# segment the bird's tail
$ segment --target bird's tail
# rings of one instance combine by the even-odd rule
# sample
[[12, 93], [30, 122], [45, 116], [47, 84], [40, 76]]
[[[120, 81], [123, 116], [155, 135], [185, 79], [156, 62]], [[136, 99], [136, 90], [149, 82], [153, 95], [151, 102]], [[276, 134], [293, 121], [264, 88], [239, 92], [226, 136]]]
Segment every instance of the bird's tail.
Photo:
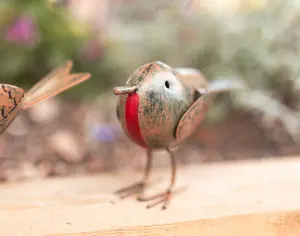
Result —
[[234, 90], [242, 89], [246, 89], [247, 87], [245, 81], [237, 79], [217, 79], [211, 82], [210, 83], [208, 87], [208, 93], [217, 93], [229, 91]]
[[25, 93], [25, 96], [22, 102], [22, 109], [24, 110], [29, 108], [36, 104], [51, 98], [85, 81], [91, 77], [91, 73], [70, 73], [73, 63], [70, 59], [63, 64], [63, 65], [58, 67], [54, 69], [33, 86], [29, 91]]

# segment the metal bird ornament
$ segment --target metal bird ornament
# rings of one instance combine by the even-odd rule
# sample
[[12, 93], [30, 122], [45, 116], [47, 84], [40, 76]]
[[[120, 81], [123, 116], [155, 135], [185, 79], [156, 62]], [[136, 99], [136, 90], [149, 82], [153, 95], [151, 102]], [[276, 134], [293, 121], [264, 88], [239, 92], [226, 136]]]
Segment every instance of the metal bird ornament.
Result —
[[4, 132], [9, 125], [10, 125], [21, 110], [25, 110], [41, 102], [51, 98], [68, 89], [76, 85], [85, 81], [90, 78], [91, 74], [89, 73], [83, 73], [69, 74], [73, 64], [69, 59], [66, 63], [52, 71], [31, 88], [26, 94], [23, 89], [16, 86], [11, 85], [7, 84], [0, 84], [0, 134]]
[[[117, 116], [124, 131], [129, 138], [138, 145], [146, 149], [147, 155], [147, 162], [143, 180], [125, 188], [121, 189], [115, 192], [123, 198], [134, 194], [138, 194], [138, 201], [154, 201], [146, 207], [148, 208], [162, 203], [162, 209], [166, 209], [170, 201], [176, 176], [176, 163], [171, 148], [178, 145], [188, 138], [204, 118], [213, 97], [216, 93], [237, 89], [244, 88], [243, 82], [236, 80], [217, 80], [209, 84], [204, 76], [200, 71], [190, 68], [173, 68], [161, 62], [155, 61], [141, 66], [131, 75], [123, 87], [115, 87], [112, 92], [119, 97], [117, 108]], [[166, 191], [146, 198], [143, 194], [151, 168], [152, 156], [152, 152], [159, 149], [164, 149], [169, 153], [171, 160], [172, 173], [170, 183]]]

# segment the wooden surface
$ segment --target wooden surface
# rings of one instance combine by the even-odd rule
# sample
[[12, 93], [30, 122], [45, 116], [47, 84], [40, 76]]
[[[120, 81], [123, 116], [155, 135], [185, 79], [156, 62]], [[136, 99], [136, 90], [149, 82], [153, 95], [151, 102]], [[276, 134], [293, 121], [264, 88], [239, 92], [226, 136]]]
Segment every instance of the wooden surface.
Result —
[[[141, 178], [141, 173], [106, 174], [90, 177], [84, 177], [62, 178], [24, 183], [6, 184], [0, 186], [0, 235], [19, 236], [39, 236], [43, 235], [60, 236], [70, 235], [77, 236], [124, 235], [153, 235], [180, 236], [184, 235], [219, 236], [251, 236], [300, 235], [300, 194], [300, 158], [280, 159], [221, 164], [211, 164], [182, 168], [178, 174], [178, 187], [188, 187], [185, 191], [175, 196], [169, 208], [165, 211], [161, 211], [159, 207], [147, 210], [144, 203], [137, 202], [133, 199], [120, 200], [112, 195], [113, 191]], [[169, 176], [169, 170], [155, 170], [152, 175], [154, 179], [158, 179], [162, 186], [154, 185], [150, 190], [155, 191], [167, 184]]]

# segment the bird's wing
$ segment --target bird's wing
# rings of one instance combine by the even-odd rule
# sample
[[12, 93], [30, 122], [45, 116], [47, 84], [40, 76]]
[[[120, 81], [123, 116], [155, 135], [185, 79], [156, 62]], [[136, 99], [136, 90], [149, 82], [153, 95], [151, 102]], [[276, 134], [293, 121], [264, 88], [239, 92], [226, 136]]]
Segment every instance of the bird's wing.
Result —
[[24, 97], [24, 90], [18, 87], [12, 85], [6, 84], [0, 84], [0, 134], [4, 132], [6, 128], [10, 125], [15, 118], [20, 108], [20, 106], [21, 102]]
[[[210, 105], [211, 105], [214, 95], [218, 94], [218, 93], [232, 90], [237, 89], [245, 88], [245, 84], [243, 81], [235, 80], [227, 80], [219, 79], [221, 80], [216, 80], [206, 86], [195, 87], [195, 89], [198, 93], [197, 99], [193, 103], [181, 118], [177, 126], [175, 133], [175, 138], [178, 143], [182, 141], [192, 134], [195, 130], [198, 125], [203, 121]], [[198, 73], [198, 77], [203, 80], [203, 75]], [[193, 76], [195, 79], [197, 76], [197, 72], [196, 70]], [[192, 74], [191, 73], [186, 75], [188, 76]], [[200, 82], [198, 86], [202, 84], [200, 84]]]
[[26, 93], [24, 98], [22, 102], [22, 110], [29, 108], [38, 103], [51, 98], [68, 89], [76, 85], [85, 81], [90, 78], [91, 74], [89, 73], [81, 73], [69, 74], [73, 64], [71, 60], [68, 60], [65, 64], [53, 70], [36, 84]]
[[207, 110], [207, 105], [208, 101], [206, 100], [210, 97], [204, 95], [207, 90], [208, 84], [207, 80], [203, 74], [198, 70], [191, 68], [175, 68], [174, 71], [176, 75], [183, 84], [186, 87], [190, 88], [192, 93], [194, 93], [195, 97], [191, 105], [188, 110], [184, 113], [179, 122], [176, 129], [175, 134], [176, 141], [179, 143], [180, 142], [190, 135], [201, 122], [203, 120]]

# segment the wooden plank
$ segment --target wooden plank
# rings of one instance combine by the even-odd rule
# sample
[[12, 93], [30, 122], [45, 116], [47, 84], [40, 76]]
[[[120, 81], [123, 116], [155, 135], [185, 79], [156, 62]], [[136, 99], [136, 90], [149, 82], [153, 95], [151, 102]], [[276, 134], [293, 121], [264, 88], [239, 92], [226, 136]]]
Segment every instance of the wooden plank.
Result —
[[193, 221], [164, 224], [144, 226], [129, 227], [117, 229], [112, 229], [89, 232], [83, 232], [71, 234], [57, 234], [54, 236], [105, 236], [109, 235], [114, 236], [121, 236], [126, 235], [135, 236], [158, 235], [156, 236], [190, 235], [208, 235], [212, 236], [215, 235], [230, 236], [234, 235], [253, 236], [271, 236], [275, 235], [282, 236], [294, 236], [299, 235], [300, 229], [299, 218], [300, 220], [300, 212], [290, 212], [266, 213], [246, 215], [230, 216], [213, 219]]
[[[185, 191], [175, 196], [169, 208], [165, 211], [161, 211], [159, 207], [147, 210], [144, 203], [137, 202], [133, 199], [120, 200], [111, 194], [118, 188], [136, 181], [141, 177], [141, 173], [130, 173], [104, 174], [88, 177], [60, 178], [10, 184], [4, 184], [0, 186], [0, 235], [18, 235], [39, 236], [44, 235], [59, 236], [74, 235], [72, 236], [129, 235], [195, 235], [208, 236], [219, 235], [232, 236], [300, 235], [300, 193], [298, 189], [300, 185], [300, 158], [275, 159], [230, 163], [208, 164], [181, 168], [178, 174], [177, 187], [188, 186]], [[169, 170], [162, 169], [153, 171], [152, 178], [159, 178], [159, 184], [152, 187], [149, 191], [157, 191], [168, 183], [169, 175]]]

